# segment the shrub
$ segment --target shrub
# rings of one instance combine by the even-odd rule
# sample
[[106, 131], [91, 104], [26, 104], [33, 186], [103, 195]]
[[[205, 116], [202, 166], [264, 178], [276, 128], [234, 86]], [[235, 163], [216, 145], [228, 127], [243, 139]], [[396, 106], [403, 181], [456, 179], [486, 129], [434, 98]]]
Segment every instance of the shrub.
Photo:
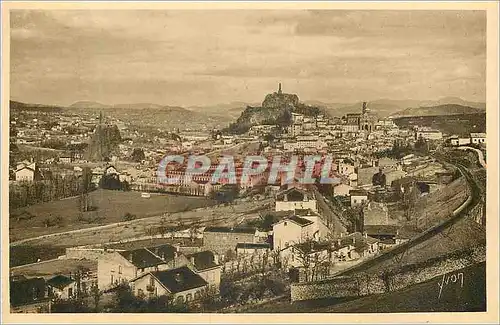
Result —
[[130, 221], [136, 219], [136, 215], [132, 214], [128, 212], [122, 217], [123, 221]]

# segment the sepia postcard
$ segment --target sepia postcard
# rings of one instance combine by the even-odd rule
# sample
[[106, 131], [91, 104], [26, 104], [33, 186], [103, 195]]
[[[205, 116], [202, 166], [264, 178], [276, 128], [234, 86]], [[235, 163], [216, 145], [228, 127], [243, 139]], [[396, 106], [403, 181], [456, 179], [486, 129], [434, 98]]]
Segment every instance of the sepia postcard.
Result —
[[497, 1], [471, 2], [24, 2], [6, 1], [2, 6], [2, 192], [2, 323], [416, 323], [498, 323], [498, 226], [498, 5]]

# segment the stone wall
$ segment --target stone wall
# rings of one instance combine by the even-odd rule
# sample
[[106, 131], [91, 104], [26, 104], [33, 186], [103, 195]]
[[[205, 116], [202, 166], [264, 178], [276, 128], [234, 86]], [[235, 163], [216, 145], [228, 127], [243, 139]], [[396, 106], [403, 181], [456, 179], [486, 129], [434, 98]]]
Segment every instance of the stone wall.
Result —
[[70, 259], [82, 259], [97, 260], [101, 257], [107, 254], [109, 254], [115, 251], [124, 251], [122, 250], [118, 250], [98, 248], [81, 248], [76, 247], [72, 248], [66, 248], [66, 253], [65, 258]]
[[478, 246], [471, 249], [453, 253], [443, 257], [430, 259], [422, 263], [406, 265], [402, 267], [375, 273], [364, 273], [360, 272], [350, 276], [339, 276], [329, 279], [319, 281], [291, 284], [291, 301], [312, 300], [326, 298], [332, 298], [355, 297], [394, 291], [419, 283], [424, 282], [438, 276], [472, 265], [485, 261], [486, 255], [486, 250], [485, 246]]

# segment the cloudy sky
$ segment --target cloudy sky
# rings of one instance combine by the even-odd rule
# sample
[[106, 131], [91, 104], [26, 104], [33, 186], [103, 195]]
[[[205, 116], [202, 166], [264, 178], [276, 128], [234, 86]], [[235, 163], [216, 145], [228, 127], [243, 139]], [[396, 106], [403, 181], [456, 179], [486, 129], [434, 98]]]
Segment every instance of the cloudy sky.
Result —
[[236, 101], [259, 102], [281, 82], [285, 92], [297, 93], [301, 99], [331, 102], [350, 102], [383, 98], [427, 100], [450, 96], [476, 101], [485, 101], [486, 29], [486, 13], [478, 11], [339, 11], [271, 10], [153, 11], [95, 11], [85, 10], [71, 11], [53, 10], [49, 11], [13, 10], [11, 16], [11, 98], [25, 102], [67, 105], [79, 100], [90, 100], [109, 104], [118, 103], [148, 102], [169, 105], [208, 105]]

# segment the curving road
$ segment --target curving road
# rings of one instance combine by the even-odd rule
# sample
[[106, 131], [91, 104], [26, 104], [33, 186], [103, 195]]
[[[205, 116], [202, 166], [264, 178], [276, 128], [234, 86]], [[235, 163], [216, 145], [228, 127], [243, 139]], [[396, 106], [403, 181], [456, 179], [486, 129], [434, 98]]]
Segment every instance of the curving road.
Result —
[[458, 147], [458, 149], [463, 150], [470, 150], [475, 151], [478, 155], [479, 162], [483, 168], [486, 168], [486, 162], [484, 158], [483, 152], [481, 150], [471, 147], [464, 146], [462, 147]]

